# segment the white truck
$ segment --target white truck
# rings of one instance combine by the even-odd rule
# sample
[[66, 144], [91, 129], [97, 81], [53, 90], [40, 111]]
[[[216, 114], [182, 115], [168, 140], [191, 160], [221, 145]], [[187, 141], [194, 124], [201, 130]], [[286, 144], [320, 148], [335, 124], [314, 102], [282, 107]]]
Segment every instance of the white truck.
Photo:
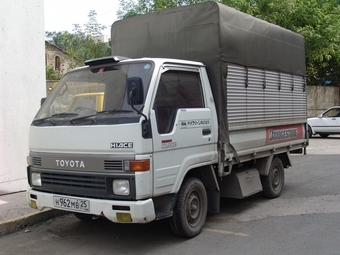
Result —
[[[117, 223], [145, 223], [170, 217], [170, 228], [179, 236], [190, 238], [200, 234], [206, 220], [207, 212], [219, 213], [220, 197], [241, 199], [260, 192], [266, 197], [275, 198], [280, 195], [284, 186], [284, 168], [291, 166], [290, 151], [303, 150], [309, 144], [306, 129], [306, 93], [304, 40], [302, 36], [215, 2], [204, 3], [176, 8], [138, 16], [115, 22], [112, 27], [112, 56], [86, 61], [86, 66], [74, 70], [66, 74], [41, 106], [30, 127], [28, 165], [27, 169], [29, 186], [28, 199], [30, 206], [38, 209], [53, 208], [74, 212], [77, 217], [83, 220], [94, 220], [101, 216]], [[76, 97], [78, 106], [70, 108]], [[80, 103], [82, 98], [90, 103]]]

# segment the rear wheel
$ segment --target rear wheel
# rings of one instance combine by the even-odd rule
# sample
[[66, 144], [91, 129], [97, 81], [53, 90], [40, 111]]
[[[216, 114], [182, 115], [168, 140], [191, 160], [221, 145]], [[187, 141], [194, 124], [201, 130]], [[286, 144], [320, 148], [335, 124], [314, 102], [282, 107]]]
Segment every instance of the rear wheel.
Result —
[[275, 198], [280, 196], [283, 189], [285, 176], [284, 173], [284, 168], [281, 159], [277, 157], [275, 157], [272, 162], [270, 168], [268, 176], [261, 176], [261, 181], [263, 189], [263, 195], [268, 198]]
[[83, 221], [87, 221], [87, 222], [91, 221], [95, 221], [99, 219], [101, 217], [99, 216], [94, 215], [90, 214], [76, 213], [73, 214], [79, 219]]
[[191, 238], [197, 236], [201, 232], [206, 220], [208, 203], [206, 190], [202, 182], [197, 178], [190, 178], [185, 180], [179, 192], [176, 204], [174, 209], [174, 213], [172, 218], [170, 218], [170, 225], [173, 232], [177, 235], [181, 237]]

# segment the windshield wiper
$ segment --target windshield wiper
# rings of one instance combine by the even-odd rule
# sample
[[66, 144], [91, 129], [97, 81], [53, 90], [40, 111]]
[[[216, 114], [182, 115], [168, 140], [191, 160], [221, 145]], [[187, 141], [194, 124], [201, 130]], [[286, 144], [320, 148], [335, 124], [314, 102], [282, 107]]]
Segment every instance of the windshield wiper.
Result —
[[131, 110], [119, 110], [113, 109], [115, 110], [107, 110], [98, 112], [98, 114], [102, 114], [113, 113], [122, 113], [135, 112]]
[[[71, 124], [73, 124], [73, 121], [78, 120], [85, 119], [89, 117], [91, 117], [97, 115], [97, 112], [90, 112], [92, 113], [84, 114], [80, 114], [76, 117], [75, 117], [70, 120]], [[95, 123], [95, 120], [91, 119], [92, 123]]]
[[[74, 124], [74, 121], [80, 120], [95, 116], [107, 114], [124, 113], [126, 113], [135, 112], [131, 110], [119, 110], [113, 109], [115, 110], [108, 110], [97, 112], [91, 113], [87, 115], [80, 115], [70, 120], [71, 124]], [[89, 119], [93, 122], [91, 123], [96, 123], [96, 120], [94, 119]]]
[[67, 117], [71, 116], [78, 115], [78, 113], [65, 112], [61, 113], [54, 114], [48, 117], [32, 120], [34, 121], [32, 123], [35, 125], [47, 120], [53, 125], [55, 125], [55, 121], [54, 123], [51, 119], [55, 118], [56, 117]]

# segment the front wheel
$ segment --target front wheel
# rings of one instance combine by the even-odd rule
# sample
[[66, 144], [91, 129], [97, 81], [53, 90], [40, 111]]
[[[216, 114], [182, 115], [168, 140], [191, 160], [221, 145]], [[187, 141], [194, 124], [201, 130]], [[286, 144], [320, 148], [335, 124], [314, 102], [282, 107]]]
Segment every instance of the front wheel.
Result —
[[263, 195], [268, 198], [275, 198], [280, 196], [284, 186], [284, 179], [285, 177], [284, 172], [284, 168], [281, 159], [277, 157], [275, 157], [272, 162], [270, 167], [268, 176], [261, 176], [261, 181], [263, 189]]
[[208, 203], [206, 190], [202, 182], [197, 178], [189, 178], [184, 181], [179, 192], [176, 204], [174, 209], [174, 213], [172, 218], [170, 218], [170, 225], [173, 232], [177, 235], [181, 237], [191, 238], [197, 236], [201, 232], [206, 220]]

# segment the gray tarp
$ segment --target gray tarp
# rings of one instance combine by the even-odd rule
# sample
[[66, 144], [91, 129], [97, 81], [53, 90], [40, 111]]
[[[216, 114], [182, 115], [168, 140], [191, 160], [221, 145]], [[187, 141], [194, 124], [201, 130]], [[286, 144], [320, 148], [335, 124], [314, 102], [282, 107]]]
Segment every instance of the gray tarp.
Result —
[[131, 58], [146, 57], [164, 57], [200, 61], [206, 65], [216, 104], [219, 121], [220, 140], [228, 142], [228, 126], [226, 104], [227, 87], [225, 80], [227, 73], [227, 63], [231, 63], [292, 74], [305, 76], [305, 61], [304, 40], [302, 36], [280, 27], [269, 23], [238, 11], [225, 5], [214, 2], [206, 2], [192, 5], [141, 15], [115, 22], [112, 27], [112, 54]]

